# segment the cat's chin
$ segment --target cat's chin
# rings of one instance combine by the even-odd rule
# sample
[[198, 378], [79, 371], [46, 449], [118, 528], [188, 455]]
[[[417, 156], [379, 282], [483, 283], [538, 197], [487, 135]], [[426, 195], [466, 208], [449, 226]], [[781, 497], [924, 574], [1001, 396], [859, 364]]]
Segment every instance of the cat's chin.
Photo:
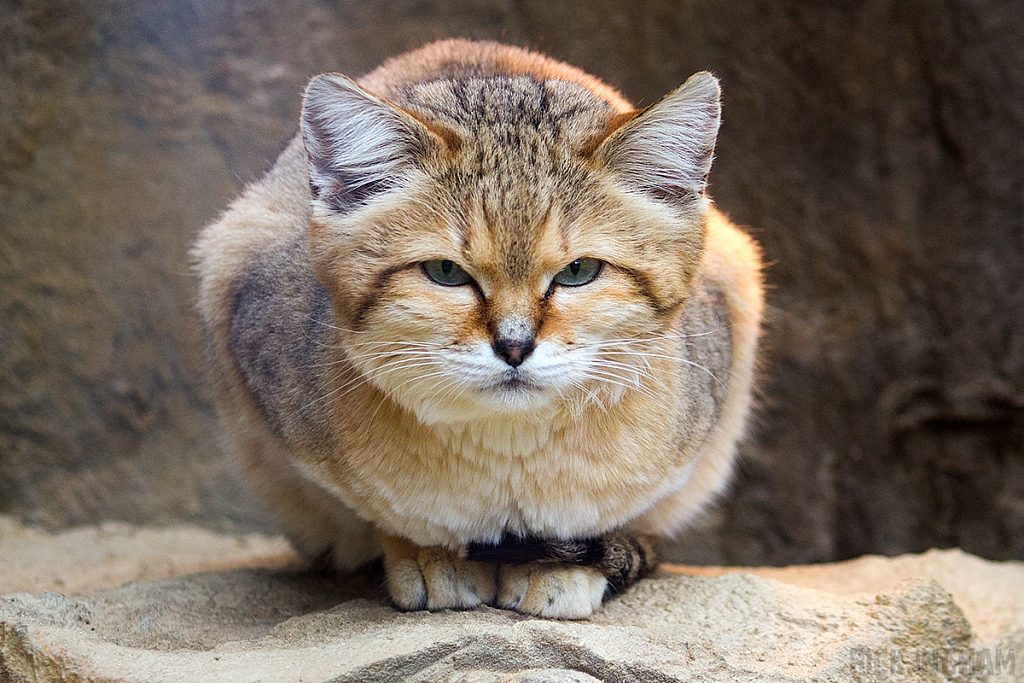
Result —
[[525, 418], [544, 420], [549, 419], [556, 411], [557, 391], [541, 388], [520, 380], [504, 380], [490, 386], [472, 391], [466, 391], [456, 402], [426, 398], [421, 401], [410, 401], [406, 408], [411, 410], [423, 424], [449, 424], [508, 418]]

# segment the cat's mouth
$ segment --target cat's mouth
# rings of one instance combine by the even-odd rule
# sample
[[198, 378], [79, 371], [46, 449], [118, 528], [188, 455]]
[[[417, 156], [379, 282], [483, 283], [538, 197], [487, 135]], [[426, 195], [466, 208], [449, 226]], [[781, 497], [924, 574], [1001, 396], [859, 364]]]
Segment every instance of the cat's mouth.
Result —
[[524, 374], [518, 370], [508, 370], [501, 378], [491, 385], [490, 389], [503, 393], [522, 394], [540, 389], [540, 387], [526, 378]]
[[525, 391], [538, 388], [533, 384], [521, 376], [517, 375], [515, 376], [506, 376], [493, 385], [494, 389], [506, 391]]

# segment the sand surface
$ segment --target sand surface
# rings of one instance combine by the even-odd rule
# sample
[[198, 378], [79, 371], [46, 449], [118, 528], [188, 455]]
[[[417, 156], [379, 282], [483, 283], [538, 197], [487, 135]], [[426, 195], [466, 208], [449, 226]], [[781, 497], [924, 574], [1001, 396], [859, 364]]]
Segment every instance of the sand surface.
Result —
[[77, 529], [55, 535], [34, 531], [4, 519], [0, 529], [0, 629], [0, 681], [487, 681], [849, 681], [1021, 680], [1024, 667], [1015, 654], [1024, 651], [1024, 565], [991, 562], [952, 549], [894, 558], [866, 557], [845, 563], [781, 568], [719, 568], [667, 565], [585, 621], [560, 623], [490, 608], [465, 612], [401, 613], [390, 606], [373, 569], [346, 576], [311, 572], [298, 565], [282, 539], [255, 535], [229, 536], [186, 527], [152, 529], [115, 525]]

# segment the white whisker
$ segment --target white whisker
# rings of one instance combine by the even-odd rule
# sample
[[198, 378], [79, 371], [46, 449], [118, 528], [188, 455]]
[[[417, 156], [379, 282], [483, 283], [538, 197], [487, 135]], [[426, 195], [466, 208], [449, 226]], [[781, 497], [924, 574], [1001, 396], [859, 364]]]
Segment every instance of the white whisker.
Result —
[[619, 351], [616, 355], [635, 356], [639, 356], [649, 358], [663, 358], [686, 364], [699, 369], [706, 373], [720, 385], [724, 388], [725, 386], [710, 369], [696, 362], [689, 359], [671, 355], [655, 353], [627, 351]]
[[378, 405], [368, 422], [372, 422], [382, 406], [385, 400], [392, 397], [403, 387], [415, 381], [429, 379], [433, 377], [445, 375], [449, 372], [446, 370], [441, 370], [436, 372], [418, 376], [407, 380], [395, 387], [384, 389], [382, 401]]

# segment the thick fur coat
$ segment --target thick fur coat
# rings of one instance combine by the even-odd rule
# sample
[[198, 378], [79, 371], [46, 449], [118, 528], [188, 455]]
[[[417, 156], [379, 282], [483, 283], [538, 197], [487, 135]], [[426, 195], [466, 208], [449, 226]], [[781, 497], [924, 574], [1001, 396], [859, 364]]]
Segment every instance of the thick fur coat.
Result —
[[747, 414], [763, 304], [757, 246], [713, 208], [704, 191], [719, 122], [719, 84], [710, 74], [699, 74], [647, 110], [635, 111], [616, 91], [578, 70], [535, 54], [495, 44], [447, 41], [396, 58], [356, 83], [333, 73], [315, 78], [306, 91], [300, 133], [265, 177], [252, 185], [200, 238], [195, 250], [201, 284], [200, 301], [226, 441], [299, 550], [348, 570], [383, 554], [391, 598], [404, 609], [457, 607], [489, 603], [547, 616], [583, 617], [654, 564], [653, 538], [678, 530], [725, 485]]

